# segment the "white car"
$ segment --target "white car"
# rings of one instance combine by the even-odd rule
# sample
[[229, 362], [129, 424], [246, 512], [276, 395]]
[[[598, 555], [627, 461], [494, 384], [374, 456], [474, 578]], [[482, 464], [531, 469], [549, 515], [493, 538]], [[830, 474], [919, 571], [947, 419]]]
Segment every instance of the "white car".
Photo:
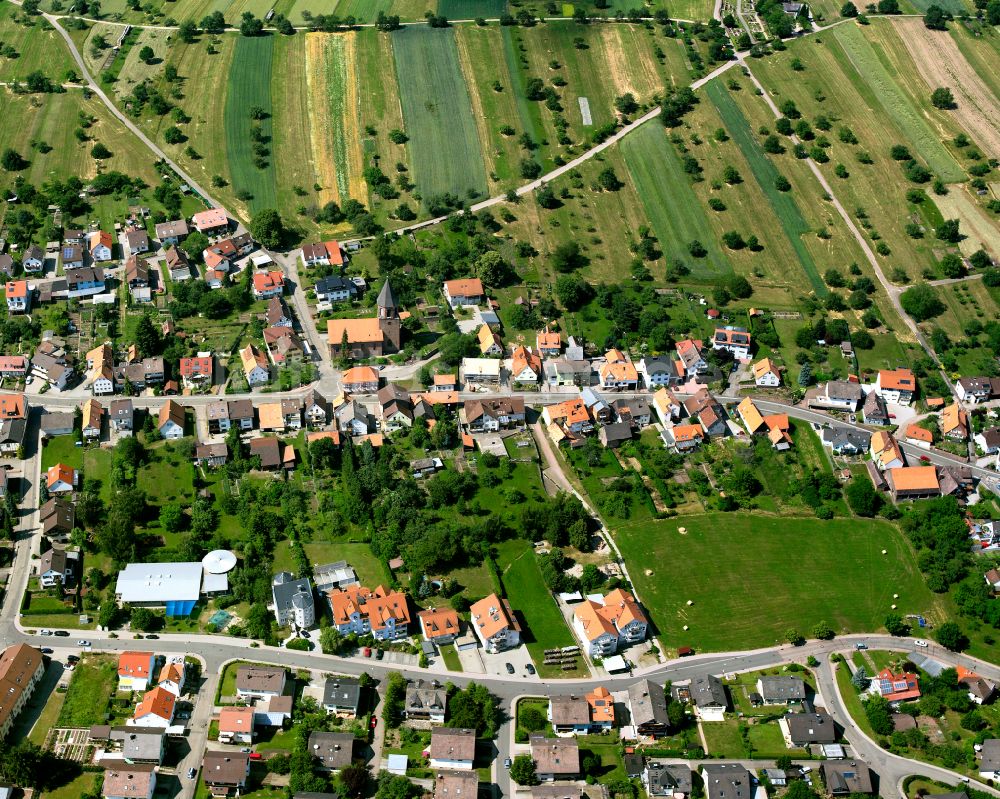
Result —
[[41, 629], [38, 634], [41, 636], [52, 636], [53, 634], [52, 630], [48, 629]]
[[914, 645], [918, 647], [925, 648], [929, 646], [927, 642], [923, 640], [919, 639], [918, 639], [914, 641]]
[[90, 647], [93, 645], [90, 641], [83, 639], [77, 641], [77, 645], [81, 647]]

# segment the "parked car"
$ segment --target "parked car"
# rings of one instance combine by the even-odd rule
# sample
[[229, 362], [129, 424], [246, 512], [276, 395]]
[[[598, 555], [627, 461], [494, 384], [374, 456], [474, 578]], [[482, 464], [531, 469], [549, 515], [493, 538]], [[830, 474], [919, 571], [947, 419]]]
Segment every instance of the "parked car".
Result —
[[53, 634], [58, 637], [70, 637], [70, 633], [67, 631], [62, 630], [58, 630], [53, 633]]
[[261, 753], [257, 752], [251, 752], [249, 756], [250, 761], [251, 760], [261, 760], [263, 757]]
[[867, 644], [863, 642], [857, 642], [856, 645], [856, 650], [867, 650], [868, 648]]
[[371, 716], [370, 726], [373, 730], [377, 727], [378, 719], [376, 716]]
[[155, 640], [159, 639], [159, 636], [155, 634], [147, 634], [145, 639]]
[[42, 654], [50, 655], [53, 654], [54, 650], [48, 647], [44, 647], [40, 649], [40, 650]]
[[193, 767], [189, 767], [189, 768], [187, 772], [187, 777], [190, 779], [194, 779], [196, 775], [196, 769]]
[[504, 764], [503, 764], [505, 769], [510, 769], [512, 765], [512, 759], [508, 757], [504, 760]]
[[508, 674], [515, 674], [515, 669], [513, 665], [509, 662], [508, 662], [504, 664]]
[[372, 651], [370, 647], [364, 647], [363, 652], [363, 656], [367, 658], [370, 658], [372, 654]]
[[384, 656], [384, 651], [380, 649], [379, 649], [375, 651], [375, 656], [377, 660], [382, 660]]
[[46, 629], [42, 629], [37, 633], [41, 636], [52, 636], [53, 634], [54, 633], [50, 630]]
[[528, 663], [525, 667], [527, 672], [531, 675], [534, 675], [536, 672], [535, 668], [532, 663]]
[[918, 647], [925, 648], [929, 646], [927, 642], [923, 640], [919, 639], [918, 639], [914, 641], [914, 645]]
[[78, 662], [80, 660], [79, 656], [78, 656], [71, 654], [66, 657], [67, 662], [74, 663]]

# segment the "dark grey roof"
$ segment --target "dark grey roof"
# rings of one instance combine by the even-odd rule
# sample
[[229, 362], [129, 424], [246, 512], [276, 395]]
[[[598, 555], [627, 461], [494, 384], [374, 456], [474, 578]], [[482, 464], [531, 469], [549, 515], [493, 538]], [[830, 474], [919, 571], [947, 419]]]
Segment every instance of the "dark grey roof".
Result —
[[287, 573], [283, 572], [275, 576], [272, 587], [273, 599], [278, 611], [286, 611], [295, 607], [311, 606], [313, 604], [312, 587], [308, 578], [303, 578], [292, 580], [286, 579]]
[[165, 730], [156, 728], [136, 727], [119, 727], [111, 730], [110, 739], [122, 741], [122, 754], [128, 760], [160, 760], [164, 742]]
[[398, 308], [398, 304], [389, 280], [387, 278], [378, 296], [377, 303], [380, 308]]
[[347, 291], [351, 293], [355, 293], [357, 289], [353, 282], [338, 275], [332, 275], [318, 279], [315, 284], [315, 289], [318, 294], [327, 294], [339, 291]]
[[0, 443], [11, 444], [15, 443], [19, 445], [23, 443], [25, 439], [27, 420], [23, 419], [5, 419], [0, 427]]
[[657, 760], [651, 760], [647, 762], [648, 778], [648, 791], [652, 795], [672, 796], [676, 793], [690, 794], [692, 789], [692, 773], [689, 765], [678, 763], [669, 763]]
[[806, 687], [804, 682], [801, 678], [790, 675], [782, 675], [778, 676], [764, 676], [759, 679], [760, 691], [765, 702], [776, 702], [799, 701], [806, 698]]
[[336, 676], [327, 679], [324, 685], [323, 706], [343, 710], [357, 711], [360, 701], [361, 688], [358, 678], [352, 677]]
[[839, 449], [847, 445], [851, 445], [859, 451], [866, 451], [870, 445], [871, 433], [843, 427], [824, 428], [822, 435], [823, 441], [835, 449]]
[[438, 711], [445, 712], [447, 703], [447, 691], [442, 687], [437, 689], [430, 683], [423, 680], [419, 680], [406, 688], [405, 709], [408, 714], [414, 713], [419, 714], [426, 712]]
[[669, 726], [669, 719], [665, 692], [662, 685], [648, 680], [641, 680], [629, 686], [628, 690], [630, 711], [633, 725], [640, 726], [650, 724]]
[[828, 793], [836, 795], [854, 793], [862, 793], [871, 794], [873, 790], [871, 773], [866, 764], [855, 761], [837, 760], [839, 761], [824, 761], [820, 767]]
[[74, 424], [74, 414], [67, 412], [49, 412], [43, 414], [40, 421], [41, 431], [46, 432], [68, 430], [72, 431]]
[[704, 675], [691, 679], [690, 692], [692, 700], [697, 707], [728, 707], [728, 700], [724, 686], [718, 677], [711, 675]]
[[349, 733], [313, 732], [308, 738], [308, 751], [311, 756], [318, 759], [326, 769], [341, 769], [351, 764], [353, 757], [354, 735]]
[[702, 766], [701, 771], [704, 782], [707, 799], [752, 799], [755, 793], [754, 779], [744, 765], [731, 763], [707, 764]]
[[807, 713], [789, 714], [784, 717], [792, 744], [800, 745], [834, 743], [837, 739], [837, 731], [832, 718], [826, 712], [820, 713]]
[[826, 395], [831, 398], [853, 400], [857, 402], [861, 401], [863, 395], [863, 391], [860, 384], [847, 381], [828, 381], [826, 388]]

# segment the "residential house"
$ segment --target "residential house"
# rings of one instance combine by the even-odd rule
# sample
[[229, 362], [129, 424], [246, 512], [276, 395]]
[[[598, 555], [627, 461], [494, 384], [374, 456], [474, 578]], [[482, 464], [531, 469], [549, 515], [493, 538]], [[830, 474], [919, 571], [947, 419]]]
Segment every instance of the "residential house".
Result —
[[978, 754], [980, 758], [979, 769], [980, 777], [985, 780], [1000, 779], [1000, 739], [991, 738], [983, 741], [981, 745], [981, 749]]
[[886, 431], [876, 431], [871, 437], [869, 450], [873, 463], [882, 471], [902, 467], [905, 463], [903, 455], [895, 439], [891, 433]]
[[65, 364], [64, 360], [41, 352], [37, 350], [31, 361], [31, 375], [45, 381], [58, 391], [64, 390], [67, 386], [69, 380], [73, 373], [73, 369]]
[[464, 382], [470, 387], [477, 385], [498, 386], [501, 381], [502, 361], [492, 358], [463, 358], [461, 369]]
[[303, 410], [306, 424], [311, 427], [322, 426], [326, 425], [331, 418], [332, 408], [330, 402], [314, 389], [310, 389], [304, 397], [303, 402]]
[[700, 424], [686, 424], [684, 425], [674, 425], [664, 429], [664, 440], [679, 453], [694, 450], [706, 439]]
[[460, 417], [463, 424], [467, 426], [471, 432], [495, 432], [501, 429], [524, 429], [526, 416], [524, 399], [516, 397], [497, 397], [488, 399], [467, 400], [464, 404]]
[[670, 727], [666, 695], [662, 684], [648, 679], [642, 679], [630, 685], [628, 689], [628, 700], [631, 722], [639, 736], [656, 738], [667, 734]]
[[545, 406], [542, 411], [542, 420], [546, 427], [554, 425], [560, 428], [568, 435], [575, 436], [587, 434], [593, 430], [593, 424], [589, 413], [581, 396], [552, 405]]
[[589, 597], [574, 607], [573, 629], [592, 657], [605, 657], [613, 654], [621, 648], [645, 640], [648, 624], [648, 620], [632, 593], [624, 589], [616, 588], [604, 596]]
[[437, 772], [434, 779], [433, 790], [434, 799], [477, 799], [479, 788], [479, 774], [474, 772], [446, 770]]
[[148, 252], [150, 248], [149, 236], [146, 230], [139, 228], [127, 230], [124, 235], [125, 243], [130, 254], [131, 255]]
[[3, 701], [0, 705], [0, 739], [6, 738], [17, 717], [28, 701], [45, 672], [45, 665], [43, 655], [39, 650], [24, 644], [15, 644], [4, 649], [0, 656], [0, 685], [3, 691]]
[[618, 421], [629, 424], [635, 429], [639, 430], [648, 426], [652, 420], [650, 403], [648, 399], [640, 396], [629, 399], [622, 398], [616, 399], [612, 402], [612, 408]]
[[282, 296], [284, 289], [284, 276], [282, 272], [277, 270], [272, 270], [265, 272], [255, 272], [252, 277], [252, 283], [251, 288], [254, 298], [259, 300]]
[[894, 705], [904, 701], [911, 701], [920, 698], [919, 682], [916, 674], [903, 672], [896, 674], [889, 668], [884, 668], [872, 679], [870, 690], [880, 695], [890, 703]]
[[383, 428], [387, 433], [412, 426], [414, 420], [413, 411], [413, 403], [407, 390], [395, 384], [389, 383], [378, 391], [377, 396], [379, 404]]
[[165, 728], [172, 725], [175, 715], [176, 695], [158, 686], [145, 692], [135, 710], [133, 716], [128, 722], [129, 726]]
[[542, 372], [542, 363], [540, 357], [527, 348], [518, 345], [512, 352], [510, 371], [512, 383], [517, 383], [531, 385], [537, 385]]
[[358, 366], [346, 370], [343, 374], [341, 382], [342, 390], [353, 394], [371, 394], [378, 392], [379, 380], [378, 372], [374, 368], [367, 366]]
[[431, 769], [452, 769], [469, 771], [473, 769], [476, 745], [475, 729], [439, 727], [434, 727], [431, 734], [431, 741], [429, 762]]
[[73, 492], [78, 485], [79, 477], [78, 471], [61, 463], [55, 464], [46, 471], [46, 486], [49, 494], [68, 493]]
[[447, 374], [435, 374], [433, 380], [433, 385], [431, 389], [434, 392], [452, 392], [457, 390], [457, 375], [453, 373]]
[[164, 665], [159, 674], [157, 680], [157, 685], [179, 697], [183, 690], [185, 682], [185, 666], [183, 661], [174, 660]]
[[458, 613], [450, 607], [432, 607], [417, 614], [422, 634], [425, 640], [440, 645], [451, 643], [460, 635], [461, 625]]
[[270, 697], [283, 695], [286, 687], [287, 673], [285, 669], [281, 667], [250, 665], [237, 667], [235, 686], [237, 697], [244, 701], [266, 699]]
[[573, 780], [579, 778], [581, 772], [580, 765], [579, 743], [575, 737], [563, 738], [548, 738], [538, 735], [534, 735], [530, 737], [531, 755], [535, 763], [537, 778], [543, 782], [551, 782], [557, 780]]
[[9, 255], [0, 253], [0, 274], [3, 274], [9, 277], [12, 277], [14, 272], [14, 263], [13, 258]]
[[195, 450], [194, 461], [196, 465], [214, 468], [224, 465], [228, 462], [229, 452], [228, 445], [224, 442], [199, 442], [196, 446]]
[[685, 401], [684, 406], [687, 412], [701, 427], [705, 435], [716, 437], [725, 435], [727, 430], [726, 421], [727, 417], [725, 411], [715, 398], [711, 395], [707, 388], [703, 387]]
[[470, 609], [470, 622], [485, 650], [490, 653], [495, 653], [516, 647], [520, 644], [521, 628], [507, 599], [499, 597], [494, 593], [473, 604]]
[[862, 406], [862, 413], [864, 424], [884, 426], [890, 424], [890, 419], [885, 401], [879, 393], [873, 390], [869, 392], [866, 396]]
[[909, 405], [916, 392], [916, 379], [912, 371], [906, 368], [898, 368], [891, 370], [879, 370], [875, 383], [874, 390], [888, 403], [900, 405]]
[[149, 287], [150, 283], [149, 278], [149, 268], [148, 263], [145, 258], [136, 255], [132, 255], [126, 260], [125, 267], [125, 280], [130, 289]]
[[289, 695], [271, 696], [259, 701], [254, 705], [255, 715], [255, 722], [256, 726], [269, 727], [281, 729], [290, 724], [293, 710], [294, 697]]
[[126, 691], [145, 692], [149, 687], [155, 668], [155, 657], [153, 652], [147, 651], [136, 651], [134, 652], [122, 652], [118, 659], [118, 691]]
[[113, 394], [115, 390], [115, 384], [113, 366], [113, 351], [110, 344], [105, 343], [93, 349], [86, 354], [87, 377], [86, 382], [90, 385], [92, 393], [96, 395], [104, 395]]
[[642, 776], [642, 780], [648, 796], [654, 797], [667, 797], [671, 799], [686, 799], [691, 795], [693, 786], [691, 768], [685, 763], [669, 763], [662, 760], [651, 759], [646, 761]]
[[986, 571], [984, 576], [986, 583], [994, 593], [1000, 592], [1000, 571], [996, 568], [992, 568]]
[[704, 786], [706, 799], [753, 799], [756, 795], [756, 783], [753, 776], [744, 765], [735, 763], [702, 764], [700, 773]]
[[314, 290], [318, 301], [331, 303], [349, 301], [357, 294], [357, 287], [352, 281], [338, 275], [332, 275], [319, 278], [314, 285]]
[[59, 586], [69, 587], [75, 584], [79, 559], [79, 553], [55, 547], [51, 547], [41, 555], [37, 569], [39, 582], [42, 588], [49, 589]]
[[837, 729], [831, 716], [824, 712], [809, 712], [805, 713], [786, 714], [778, 722], [787, 746], [805, 748], [813, 745], [834, 744], [837, 739]]
[[767, 427], [767, 436], [772, 445], [775, 450], [782, 451], [789, 449], [793, 442], [791, 435], [791, 426], [789, 418], [787, 414], [773, 414], [763, 417], [764, 422]]
[[172, 245], [176, 245], [189, 234], [189, 229], [185, 220], [181, 219], [156, 224], [154, 229], [156, 238], [163, 246]]
[[362, 689], [358, 678], [341, 676], [336, 676], [325, 679], [322, 704], [326, 712], [344, 718], [356, 718], [360, 710]]
[[412, 721], [425, 721], [435, 724], [443, 724], [446, 718], [447, 698], [447, 690], [437, 682], [433, 683], [420, 679], [407, 686], [404, 707], [404, 714], [406, 719]]
[[481, 279], [476, 278], [470, 279], [460, 279], [445, 281], [443, 285], [443, 293], [450, 307], [454, 309], [463, 306], [477, 306], [482, 305], [486, 297]]
[[185, 408], [172, 400], [168, 399], [161, 407], [158, 416], [157, 430], [164, 439], [178, 439], [184, 436], [185, 414]]
[[547, 719], [551, 724], [556, 734], [587, 734], [590, 730], [590, 707], [586, 700], [579, 696], [554, 696], [549, 699], [547, 710]]
[[941, 496], [942, 492], [941, 484], [936, 466], [931, 465], [925, 466], [897, 467], [885, 469], [885, 478], [894, 501], [908, 500]]
[[123, 726], [111, 728], [109, 734], [109, 740], [120, 745], [122, 758], [130, 765], [135, 764], [147, 764], [158, 765], [162, 764], [164, 758], [166, 737], [165, 732], [162, 728], [144, 728]]
[[969, 432], [968, 413], [956, 402], [946, 407], [941, 411], [939, 423], [942, 436], [955, 441], [964, 441], [968, 439]]
[[179, 373], [185, 388], [196, 389], [212, 383], [214, 371], [214, 356], [209, 352], [204, 352], [195, 357], [189, 357], [181, 358], [179, 364]]
[[31, 290], [27, 281], [23, 280], [14, 280], [5, 282], [5, 292], [8, 312], [12, 314], [19, 313], [28, 313], [31, 305]]
[[279, 625], [307, 629], [315, 625], [315, 608], [311, 583], [308, 577], [296, 579], [288, 572], [279, 572], [272, 579], [272, 596], [276, 619]]
[[955, 394], [958, 400], [971, 405], [975, 405], [995, 398], [1000, 392], [1000, 382], [997, 378], [984, 377], [964, 377], [957, 380], [955, 386]]
[[31, 365], [30, 358], [23, 355], [0, 355], [0, 377], [4, 378], [19, 379], [25, 378], [28, 374]]
[[724, 350], [728, 352], [737, 360], [745, 360], [749, 359], [752, 343], [751, 336], [745, 328], [727, 325], [716, 329], [713, 334], [712, 345], [714, 350]]
[[870, 770], [866, 764], [853, 760], [827, 760], [820, 763], [819, 770], [829, 796], [847, 796], [857, 794], [872, 794], [874, 790]]
[[206, 750], [203, 756], [201, 771], [201, 778], [213, 797], [237, 797], [246, 789], [250, 771], [250, 753]]
[[364, 404], [356, 400], [353, 400], [340, 407], [336, 413], [337, 424], [338, 430], [351, 436], [364, 436], [371, 432], [375, 427], [374, 419]]
[[593, 730], [600, 732], [610, 730], [614, 725], [615, 718], [614, 701], [609, 691], [604, 686], [598, 686], [584, 696], [588, 704], [590, 715], [590, 725]]
[[73, 504], [66, 502], [54, 496], [40, 508], [39, 517], [43, 535], [50, 539], [60, 539], [68, 537], [73, 531], [75, 524], [75, 509]]
[[105, 770], [100, 797], [104, 799], [152, 799], [156, 785], [156, 775], [155, 766], [149, 763], [139, 764], [126, 760], [121, 764]]
[[133, 401], [129, 398], [112, 401], [110, 406], [109, 417], [112, 429], [116, 434], [123, 435], [131, 434], [134, 428], [134, 410]]
[[546, 330], [541, 330], [536, 335], [536, 350], [541, 357], [546, 358], [556, 358], [562, 353], [562, 343], [560, 334], [556, 331]]
[[827, 383], [824, 388], [814, 395], [808, 398], [808, 402], [811, 407], [852, 412], [857, 410], [864, 397], [864, 392], [860, 384], [855, 382], [834, 380]]
[[958, 684], [966, 689], [970, 700], [979, 705], [988, 704], [994, 699], [997, 691], [996, 683], [981, 676], [974, 672], [960, 665], [956, 667]]
[[260, 469], [265, 470], [272, 470], [281, 468], [288, 469], [294, 468], [296, 459], [294, 447], [290, 444], [284, 443], [273, 437], [255, 438], [250, 441], [250, 457], [257, 456], [260, 460]]
[[906, 443], [919, 447], [926, 450], [930, 450], [933, 443], [934, 436], [932, 431], [914, 422], [909, 424], [906, 428], [904, 434]]
[[170, 277], [173, 282], [182, 282], [188, 280], [192, 277], [190, 263], [185, 252], [178, 247], [174, 247], [165, 251], [164, 258]]
[[974, 441], [979, 451], [984, 455], [993, 455], [1000, 452], [1000, 427], [992, 426], [975, 435]]
[[251, 343], [240, 351], [241, 364], [248, 384], [251, 388], [269, 383], [270, 375], [267, 357], [262, 353]]
[[89, 250], [92, 260], [96, 263], [107, 262], [112, 260], [113, 238], [111, 234], [103, 231], [95, 231], [90, 235], [89, 242]]
[[563, 357], [548, 360], [543, 363], [543, 369], [545, 377], [545, 381], [548, 385], [556, 387], [567, 386], [586, 387], [591, 385], [593, 381], [593, 369], [591, 363], [585, 360], [572, 360], [567, 357]]
[[690, 380], [706, 373], [710, 369], [703, 355], [703, 344], [701, 340], [686, 339], [676, 343], [675, 350], [679, 361], [683, 369], [683, 374], [685, 381]]
[[718, 677], [711, 675], [702, 675], [692, 679], [689, 688], [690, 697], [695, 707], [695, 715], [704, 722], [711, 721], [723, 721], [725, 713], [729, 705], [725, 687]]
[[328, 597], [331, 607], [333, 624], [341, 634], [371, 635], [377, 640], [395, 640], [408, 636], [411, 616], [407, 594], [378, 585], [374, 591], [356, 583], [329, 592]]
[[254, 737], [254, 709], [251, 705], [241, 707], [224, 707], [220, 710], [218, 724], [218, 742], [224, 744], [252, 744]]
[[62, 264], [64, 271], [68, 272], [75, 269], [83, 268], [84, 264], [84, 257], [82, 245], [76, 244], [68, 244], [63, 246], [60, 253]]
[[807, 698], [806, 686], [803, 680], [799, 677], [791, 675], [778, 675], [774, 676], [763, 676], [757, 679], [756, 688], [764, 703], [770, 705], [800, 703]]
[[682, 404], [673, 391], [668, 388], [660, 388], [653, 396], [653, 407], [662, 426], [668, 426], [672, 424], [680, 418], [684, 409]]
[[24, 272], [31, 274], [42, 272], [44, 269], [45, 255], [41, 248], [37, 246], [31, 246], [26, 250], [22, 260], [22, 267]]
[[493, 331], [488, 324], [482, 324], [479, 329], [477, 335], [479, 346], [481, 356], [485, 358], [501, 357], [503, 354], [503, 344], [499, 334]]
[[740, 418], [747, 430], [751, 435], [766, 432], [767, 428], [762, 416], [753, 400], [748, 396], [743, 399], [737, 407], [737, 412]]
[[605, 363], [599, 367], [598, 372], [601, 388], [605, 390], [622, 391], [635, 391], [638, 387], [638, 373], [634, 364], [620, 350], [612, 349], [605, 354]]
[[354, 758], [354, 733], [316, 732], [310, 733], [308, 741], [308, 749], [310, 754], [314, 759], [314, 767], [320, 771], [336, 773], [350, 765]]
[[640, 360], [636, 368], [646, 388], [651, 391], [661, 387], [674, 386], [684, 382], [684, 367], [682, 361], [672, 359], [666, 356], [646, 356]]
[[342, 357], [357, 359], [380, 357], [400, 350], [402, 333], [398, 302], [388, 280], [385, 281], [377, 299], [378, 312], [376, 317], [363, 319], [332, 319], [327, 321], [327, 339], [331, 357], [335, 359]]
[[323, 265], [342, 267], [344, 263], [344, 257], [339, 243], [334, 240], [329, 241], [307, 244], [302, 247], [302, 255], [304, 263], [308, 266]]
[[268, 306], [265, 315], [265, 319], [269, 327], [283, 327], [290, 328], [294, 325], [291, 313], [285, 301], [282, 297], [272, 297], [268, 302]]
[[192, 223], [196, 230], [208, 236], [212, 236], [221, 235], [227, 232], [229, 225], [229, 221], [225, 210], [217, 208], [212, 208], [197, 213], [192, 216]]
[[821, 439], [824, 446], [830, 447], [834, 454], [843, 455], [858, 455], [868, 451], [871, 443], [871, 434], [865, 431], [860, 431], [843, 427], [823, 428]]
[[778, 367], [770, 358], [764, 358], [753, 365], [754, 384], [760, 387], [777, 387], [781, 385], [781, 373]]

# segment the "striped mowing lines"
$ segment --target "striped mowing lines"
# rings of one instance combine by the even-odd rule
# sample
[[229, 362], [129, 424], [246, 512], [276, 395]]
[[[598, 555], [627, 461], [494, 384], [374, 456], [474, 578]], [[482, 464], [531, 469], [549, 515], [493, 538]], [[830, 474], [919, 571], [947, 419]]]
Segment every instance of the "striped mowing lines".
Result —
[[393, 32], [392, 38], [402, 105], [415, 183], [424, 198], [450, 193], [464, 199], [485, 194], [487, 186], [485, 170], [468, 91], [462, 73], [453, 29], [436, 29], [414, 26]]
[[[265, 145], [269, 150], [273, 148], [271, 85], [274, 36], [238, 37], [230, 70], [225, 109], [225, 129], [227, 152], [234, 191], [248, 191], [254, 196], [248, 202], [251, 211], [276, 207], [276, 190], [273, 152], [265, 156], [266, 164], [262, 169], [255, 165], [251, 137], [252, 124], [259, 125], [266, 141]], [[257, 123], [250, 119], [250, 111], [255, 105], [265, 111], [265, 118]]]
[[727, 131], [740, 148], [758, 184], [770, 203], [775, 216], [779, 219], [791, 246], [795, 250], [803, 270], [817, 295], [826, 297], [828, 290], [802, 237], [811, 230], [790, 193], [777, 191], [775, 181], [779, 174], [776, 168], [752, 133], [747, 120], [720, 80], [716, 79], [706, 84], [706, 94], [716, 107], [726, 126]]
[[[683, 170], [662, 126], [657, 121], [643, 125], [620, 141], [623, 156], [645, 210], [661, 247], [669, 260], [678, 259], [690, 267], [694, 277], [709, 279], [718, 278], [732, 273], [732, 267], [715, 240], [709, 221]], [[688, 251], [688, 245], [695, 240], [701, 241], [708, 254], [703, 258], [693, 258]]]
[[920, 112], [897, 84], [872, 45], [865, 37], [862, 29], [853, 25], [840, 25], [833, 31], [834, 37], [841, 46], [860, 79], [868, 85], [886, 114], [909, 139], [911, 143], [933, 172], [944, 181], [951, 183], [964, 181], [966, 175], [959, 165], [946, 149], [940, 138], [931, 128]]

